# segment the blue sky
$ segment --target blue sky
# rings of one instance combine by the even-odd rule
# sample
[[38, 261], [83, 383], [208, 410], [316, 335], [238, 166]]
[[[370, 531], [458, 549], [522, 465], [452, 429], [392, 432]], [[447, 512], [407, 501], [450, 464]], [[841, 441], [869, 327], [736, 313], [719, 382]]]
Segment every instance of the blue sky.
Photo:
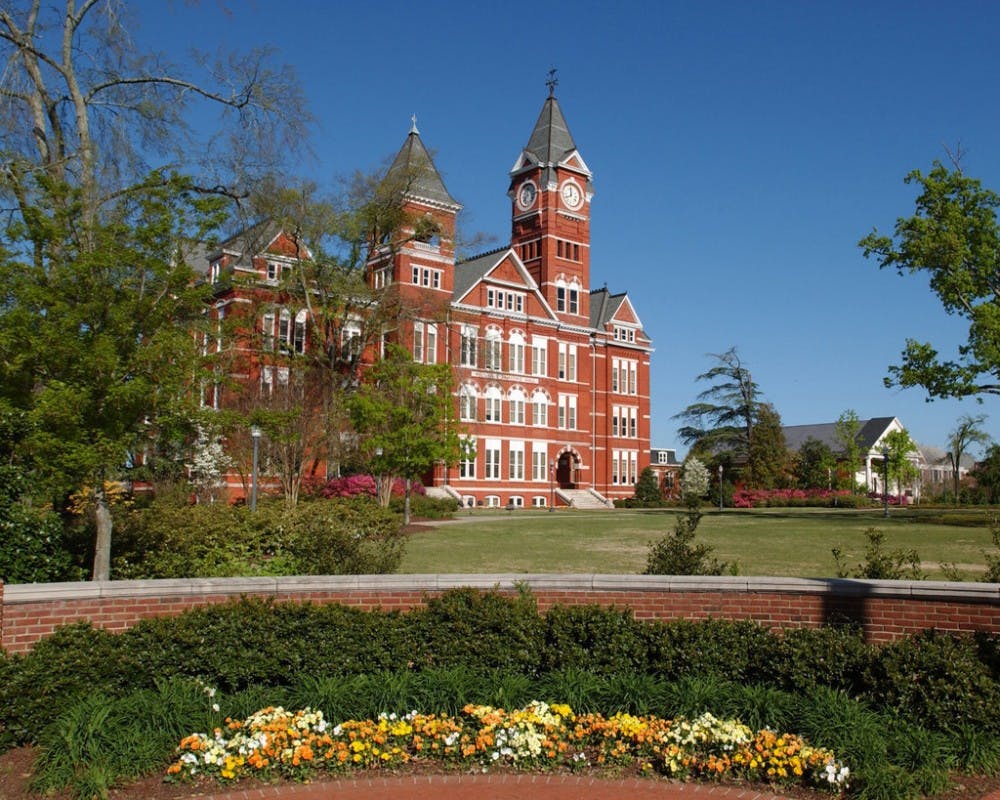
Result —
[[961, 142], [965, 171], [1000, 191], [1000, 110], [995, 83], [1000, 72], [1000, 4], [992, 2], [676, 2], [672, 0], [608, 2], [342, 2], [335, 0], [206, 0], [196, 3], [138, 2], [139, 40], [179, 59], [187, 46], [245, 48], [267, 43], [296, 68], [317, 121], [311, 143], [316, 158], [300, 168], [326, 186], [355, 169], [372, 170], [399, 149], [413, 114], [452, 195], [464, 205], [464, 229], [493, 235], [497, 246], [509, 240], [508, 171], [527, 140], [546, 94], [546, 72], [558, 68], [557, 96], [580, 151], [593, 171], [596, 194], [592, 206], [592, 286], [628, 292], [655, 345], [652, 386], [653, 446], [678, 446], [674, 416], [704, 388], [693, 380], [714, 363], [706, 356], [736, 346], [763, 393], [789, 425], [833, 421], [849, 407], [863, 417], [898, 416], [918, 442], [942, 445], [961, 414], [988, 414], [987, 431], [1000, 440], [998, 400], [925, 402], [921, 390], [888, 390], [881, 381], [909, 337], [930, 341], [947, 353], [965, 337], [963, 321], [945, 315], [924, 278], [885, 272], [863, 258], [856, 242], [875, 226], [888, 233], [898, 216], [912, 214], [915, 191], [901, 180], [913, 168], [925, 170]]

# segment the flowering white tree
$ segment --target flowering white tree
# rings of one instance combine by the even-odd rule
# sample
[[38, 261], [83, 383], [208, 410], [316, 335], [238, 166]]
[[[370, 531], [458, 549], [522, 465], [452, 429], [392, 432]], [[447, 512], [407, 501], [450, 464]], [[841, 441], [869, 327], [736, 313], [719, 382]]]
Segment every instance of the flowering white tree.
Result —
[[227, 455], [219, 435], [199, 425], [197, 438], [194, 444], [192, 462], [189, 468], [190, 478], [199, 499], [205, 498], [210, 502], [215, 502], [217, 493], [225, 484], [223, 478], [225, 471], [232, 466], [232, 459]]
[[682, 496], [690, 503], [706, 495], [709, 489], [710, 479], [707, 467], [696, 456], [686, 459], [682, 468], [680, 481]]

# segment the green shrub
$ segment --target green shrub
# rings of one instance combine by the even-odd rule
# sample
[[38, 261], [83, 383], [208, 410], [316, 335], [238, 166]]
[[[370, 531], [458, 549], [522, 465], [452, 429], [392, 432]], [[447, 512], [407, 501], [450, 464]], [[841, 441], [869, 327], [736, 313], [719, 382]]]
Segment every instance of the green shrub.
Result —
[[148, 508], [123, 512], [116, 528], [114, 570], [115, 578], [172, 578], [312, 574], [375, 574], [395, 571], [402, 557], [405, 542], [397, 516], [368, 498], [302, 502], [290, 509], [277, 502], [263, 502], [252, 512], [248, 507], [220, 504], [180, 505], [175, 502], [153, 502]]
[[[438, 498], [414, 493], [411, 497], [411, 518], [433, 520], [451, 519], [459, 508], [459, 502], [452, 498]], [[402, 514], [405, 498], [394, 495], [390, 501], [390, 509], [397, 514]]]
[[888, 551], [884, 549], [885, 535], [879, 528], [870, 527], [864, 532], [867, 540], [864, 562], [856, 566], [853, 571], [848, 569], [840, 548], [833, 548], [832, 553], [837, 566], [837, 576], [843, 578], [850, 577], [877, 580], [894, 580], [905, 579], [920, 580], [926, 577], [920, 567], [921, 561], [915, 550], [905, 550], [899, 549]]
[[413, 614], [410, 621], [421, 645], [414, 648], [410, 663], [419, 668], [428, 666], [445, 667], [464, 665], [473, 669], [497, 669], [522, 672], [531, 675], [537, 674], [544, 661], [545, 627], [533, 597], [526, 593], [511, 599], [497, 593], [483, 592], [473, 589], [457, 589], [429, 599], [425, 610]]
[[644, 574], [671, 575], [720, 575], [728, 569], [729, 565], [714, 558], [711, 554], [715, 548], [703, 543], [695, 544], [694, 541], [701, 514], [696, 508], [689, 508], [688, 512], [677, 517], [673, 531], [651, 545]]
[[75, 564], [67, 544], [61, 519], [50, 509], [40, 509], [24, 501], [29, 487], [25, 473], [17, 467], [0, 464], [0, 580], [8, 584], [79, 580], [83, 578], [82, 570]]
[[405, 539], [401, 531], [400, 519], [392, 512], [379, 506], [369, 498], [361, 497], [350, 500], [325, 500], [299, 504], [294, 508], [276, 513], [269, 525], [283, 533], [279, 538], [297, 566], [298, 574], [380, 574], [395, 572], [404, 555]]
[[0, 750], [15, 744], [30, 742], [68, 706], [78, 698], [95, 693], [116, 694], [124, 688], [146, 687], [147, 677], [121, 668], [121, 639], [84, 623], [63, 626], [51, 636], [37, 643], [28, 654], [11, 658], [5, 665], [0, 683]]
[[751, 682], [770, 673], [776, 638], [755, 622], [708, 619], [701, 621], [679, 620], [646, 622], [641, 626], [641, 635], [644, 640], [644, 657], [647, 668], [670, 679], [678, 679], [688, 675], [712, 675], [727, 680]]
[[926, 727], [938, 730], [954, 730], [963, 726], [973, 726], [995, 734], [1000, 733], [1000, 686], [980, 656], [980, 650], [974, 637], [947, 634], [930, 630], [884, 646], [876, 651], [864, 674], [864, 696], [878, 706]]
[[145, 674], [199, 677], [226, 692], [239, 691], [254, 685], [285, 686], [302, 674], [348, 674], [384, 670], [410, 644], [403, 634], [407, 626], [398, 614], [369, 613], [337, 604], [321, 605], [282, 603], [247, 598], [238, 602], [200, 608], [177, 617], [145, 620], [122, 634], [131, 669]]
[[545, 616], [545, 658], [542, 664], [543, 671], [557, 671], [571, 669], [582, 669], [601, 674], [629, 673], [644, 670], [646, 666], [641, 631], [643, 623], [637, 622], [628, 609], [587, 605], [583, 606], [555, 606]]
[[861, 494], [848, 494], [844, 495], [839, 495], [828, 499], [825, 505], [829, 507], [836, 507], [850, 509], [867, 508], [873, 505], [872, 501], [865, 495]]
[[862, 682], [862, 672], [872, 656], [872, 648], [865, 643], [862, 629], [856, 626], [836, 625], [815, 629], [803, 628], [786, 630], [776, 639], [769, 666], [774, 684], [786, 690], [801, 691], [823, 686], [855, 694]]

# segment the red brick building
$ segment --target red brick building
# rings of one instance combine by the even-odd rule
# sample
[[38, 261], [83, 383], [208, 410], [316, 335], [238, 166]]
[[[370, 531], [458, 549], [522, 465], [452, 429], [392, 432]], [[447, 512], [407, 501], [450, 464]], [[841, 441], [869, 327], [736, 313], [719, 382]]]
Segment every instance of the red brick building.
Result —
[[[653, 347], [627, 294], [591, 288], [590, 218], [593, 189], [591, 171], [578, 151], [554, 94], [550, 91], [531, 135], [512, 166], [507, 191], [511, 201], [511, 244], [464, 261], [455, 261], [455, 219], [461, 208], [446, 188], [414, 124], [387, 175], [402, 178], [404, 205], [411, 227], [401, 232], [402, 245], [376, 249], [367, 267], [367, 280], [373, 289], [393, 287], [412, 312], [391, 334], [421, 362], [453, 364], [456, 377], [458, 418], [476, 453], [460, 464], [440, 465], [424, 482], [470, 506], [501, 507], [602, 504], [633, 494], [635, 481], [650, 459], [650, 355]], [[212, 282], [227, 270], [257, 279], [258, 286], [279, 285], [281, 270], [298, 256], [282, 232], [257, 232], [259, 248], [234, 239], [211, 258]], [[295, 352], [307, 347], [304, 311], [278, 307], [259, 321], [268, 350]], [[246, 377], [260, 381], [261, 391], [271, 391], [288, 377], [279, 365], [269, 369], [265, 360]], [[217, 310], [240, 302], [239, 291], [217, 294]]]
[[577, 148], [555, 96], [550, 91], [533, 130], [511, 169], [508, 191], [511, 202], [511, 240], [508, 246], [456, 263], [452, 244], [459, 205], [447, 190], [414, 125], [390, 170], [406, 170], [414, 177], [406, 191], [406, 203], [416, 218], [427, 217], [436, 236], [415, 236], [399, 250], [375, 259], [369, 268], [372, 285], [403, 284], [428, 298], [427, 307], [447, 306], [447, 317], [415, 321], [405, 342], [419, 361], [452, 363], [456, 371], [459, 417], [475, 448], [475, 458], [436, 470], [432, 482], [470, 505], [503, 506], [580, 505], [631, 496], [638, 473], [650, 462], [650, 341], [628, 296], [591, 288], [590, 216], [593, 191], [592, 173]]

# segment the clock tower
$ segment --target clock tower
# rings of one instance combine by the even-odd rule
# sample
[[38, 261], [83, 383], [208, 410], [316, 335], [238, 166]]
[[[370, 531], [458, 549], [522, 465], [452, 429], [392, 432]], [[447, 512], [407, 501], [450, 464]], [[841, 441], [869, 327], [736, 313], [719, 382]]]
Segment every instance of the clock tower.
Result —
[[553, 310], [569, 323], [589, 324], [589, 297], [590, 203], [593, 195], [592, 174], [577, 149], [554, 93], [556, 81], [550, 77], [548, 95], [528, 142], [512, 168], [509, 195], [512, 201], [512, 228], [511, 243]]

